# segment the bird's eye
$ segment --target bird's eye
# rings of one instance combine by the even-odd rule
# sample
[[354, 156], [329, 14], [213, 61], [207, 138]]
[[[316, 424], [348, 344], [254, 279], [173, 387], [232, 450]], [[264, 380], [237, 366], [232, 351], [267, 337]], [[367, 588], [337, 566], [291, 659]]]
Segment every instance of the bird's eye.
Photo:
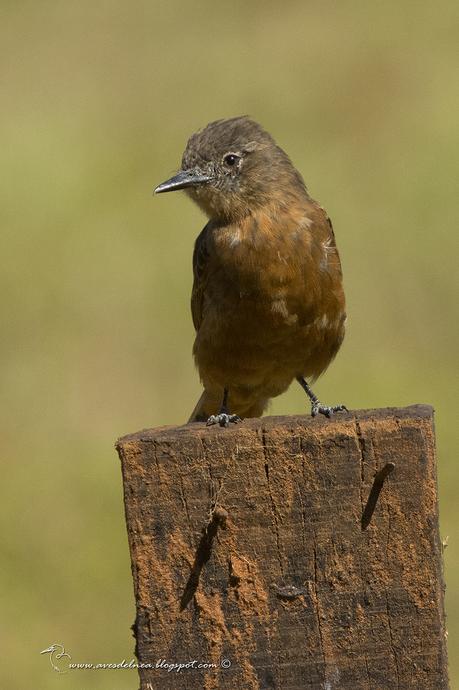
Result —
[[232, 167], [233, 166], [237, 163], [240, 158], [237, 154], [230, 153], [224, 156], [224, 163], [228, 166]]

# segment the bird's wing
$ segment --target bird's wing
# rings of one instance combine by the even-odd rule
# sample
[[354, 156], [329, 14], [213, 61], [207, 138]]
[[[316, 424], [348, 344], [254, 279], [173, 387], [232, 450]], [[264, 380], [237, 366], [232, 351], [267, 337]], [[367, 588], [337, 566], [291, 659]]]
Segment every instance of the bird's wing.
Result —
[[191, 298], [191, 309], [194, 326], [197, 332], [200, 327], [202, 319], [204, 291], [207, 282], [209, 253], [207, 243], [209, 222], [201, 232], [197, 238], [195, 243], [193, 255], [193, 273], [194, 279]]
[[[312, 234], [320, 254], [316, 257], [316, 261], [320, 261], [320, 266], [333, 276], [341, 278], [341, 265], [336, 243], [334, 231], [331, 219], [320, 205], [316, 204], [312, 214], [313, 222]], [[319, 259], [324, 252], [325, 261]]]
[[[297, 260], [298, 270], [297, 279], [294, 275], [290, 284], [290, 293], [287, 297], [287, 308], [290, 313], [298, 315], [298, 323], [302, 326], [308, 326], [326, 315], [329, 320], [336, 320], [344, 309], [344, 299], [340, 261], [331, 221], [322, 207], [314, 201], [310, 201], [304, 210], [304, 215], [302, 219], [297, 218], [291, 223], [292, 235], [298, 244], [292, 246], [292, 262]], [[297, 233], [298, 224], [305, 232]]]

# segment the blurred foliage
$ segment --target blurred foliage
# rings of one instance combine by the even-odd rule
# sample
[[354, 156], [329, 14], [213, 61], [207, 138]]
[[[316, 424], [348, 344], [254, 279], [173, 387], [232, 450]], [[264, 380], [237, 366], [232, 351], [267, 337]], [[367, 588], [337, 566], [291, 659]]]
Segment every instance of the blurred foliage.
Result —
[[[333, 219], [344, 268], [349, 317], [347, 339], [334, 364], [316, 387], [323, 399], [364, 408], [427, 402], [436, 406], [442, 536], [450, 535], [446, 559], [448, 624], [453, 687], [459, 687], [459, 579], [457, 423], [458, 293], [457, 248], [459, 156], [459, 5], [456, 1], [407, 3], [234, 1], [230, 3], [161, 1], [43, 2], [0, 2], [1, 148], [1, 285], [2, 447], [5, 470], [3, 489], [2, 646], [1, 686], [14, 690], [26, 687], [124, 689], [138, 687], [135, 671], [78, 672], [59, 678], [38, 653], [52, 642], [63, 642], [76, 661], [117, 661], [132, 658], [134, 607], [119, 465], [113, 446], [117, 436], [145, 427], [184, 422], [201, 390], [191, 357], [193, 332], [189, 308], [192, 243], [205, 220], [182, 194], [152, 198], [151, 189], [176, 169], [189, 134], [215, 118], [247, 113], [259, 120], [291, 155], [313, 194], [327, 209]], [[298, 386], [272, 404], [272, 413], [297, 413], [309, 408]]]

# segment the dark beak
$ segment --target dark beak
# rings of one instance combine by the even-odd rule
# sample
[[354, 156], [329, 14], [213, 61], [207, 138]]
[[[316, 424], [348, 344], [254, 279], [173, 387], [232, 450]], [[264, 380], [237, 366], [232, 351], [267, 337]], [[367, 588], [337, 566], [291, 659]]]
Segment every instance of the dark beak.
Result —
[[201, 185], [207, 183], [212, 179], [209, 175], [205, 174], [198, 170], [189, 170], [187, 171], [181, 171], [171, 178], [157, 186], [154, 190], [154, 193], [161, 193], [179, 190], [189, 187]]

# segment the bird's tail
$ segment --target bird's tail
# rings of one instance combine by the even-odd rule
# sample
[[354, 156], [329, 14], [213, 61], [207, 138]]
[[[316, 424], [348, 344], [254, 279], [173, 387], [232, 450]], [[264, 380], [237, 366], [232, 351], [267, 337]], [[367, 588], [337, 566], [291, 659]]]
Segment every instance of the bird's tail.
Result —
[[[187, 423], [196, 422], [202, 422], [207, 420], [209, 416], [218, 414], [220, 410], [222, 402], [222, 395], [216, 395], [204, 390], [197, 403]], [[252, 400], [232, 400], [230, 392], [229, 401], [229, 410], [232, 414], [236, 414], [242, 418], [255, 417], [261, 417], [268, 402], [268, 399]]]

